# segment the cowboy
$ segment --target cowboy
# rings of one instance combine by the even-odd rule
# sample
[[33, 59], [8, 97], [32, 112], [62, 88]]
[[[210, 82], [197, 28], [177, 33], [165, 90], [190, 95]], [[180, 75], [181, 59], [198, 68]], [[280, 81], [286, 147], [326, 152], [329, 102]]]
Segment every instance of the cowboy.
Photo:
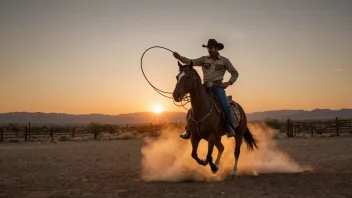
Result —
[[[204, 84], [217, 98], [220, 102], [223, 110], [225, 114], [227, 123], [227, 134], [229, 138], [235, 136], [235, 127], [231, 109], [225, 92], [225, 89], [236, 81], [238, 77], [238, 73], [230, 61], [226, 58], [220, 55], [218, 51], [224, 49], [224, 45], [222, 43], [218, 43], [215, 39], [209, 39], [207, 45], [202, 45], [202, 47], [206, 47], [210, 56], [203, 56], [199, 58], [195, 59], [189, 59], [180, 55], [176, 52], [172, 53], [174, 57], [184, 63], [189, 64], [192, 60], [194, 66], [202, 66]], [[184, 139], [190, 139], [190, 132], [187, 125], [185, 129], [179, 136]], [[231, 75], [229, 81], [223, 82], [225, 71], [228, 71]]]

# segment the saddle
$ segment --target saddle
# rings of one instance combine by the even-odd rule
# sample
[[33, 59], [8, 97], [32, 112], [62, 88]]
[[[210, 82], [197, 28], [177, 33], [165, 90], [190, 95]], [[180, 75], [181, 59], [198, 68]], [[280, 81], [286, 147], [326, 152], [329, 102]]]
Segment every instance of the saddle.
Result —
[[[241, 120], [241, 115], [238, 107], [238, 103], [237, 103], [233, 100], [232, 99], [232, 95], [228, 95], [227, 98], [230, 105], [230, 109], [232, 113], [234, 123], [234, 127], [237, 128]], [[216, 109], [220, 114], [221, 115], [223, 120], [225, 121], [225, 114], [223, 110], [222, 109], [221, 104], [215, 95], [211, 94], [209, 94], [211, 97], [211, 99]]]
[[[232, 99], [232, 95], [228, 95], [227, 97], [229, 105], [230, 105], [230, 109], [232, 113], [234, 123], [234, 127], [236, 128], [238, 127], [240, 122], [242, 119], [242, 117], [238, 107], [238, 103], [236, 102]], [[221, 116], [221, 117], [225, 124], [226, 122], [226, 117], [224, 112], [222, 109], [221, 104], [217, 97], [208, 90], [206, 88], [206, 93], [208, 97], [210, 97], [211, 100], [214, 105], [216, 110]], [[187, 114], [187, 119], [191, 113], [191, 109], [190, 109]]]

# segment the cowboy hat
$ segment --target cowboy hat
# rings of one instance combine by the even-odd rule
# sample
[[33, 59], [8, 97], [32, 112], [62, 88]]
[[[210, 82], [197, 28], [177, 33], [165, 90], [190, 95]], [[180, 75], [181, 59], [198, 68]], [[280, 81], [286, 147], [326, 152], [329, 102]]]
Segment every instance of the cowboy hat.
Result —
[[209, 39], [207, 45], [202, 45], [202, 47], [218, 47], [218, 50], [220, 50], [224, 49], [224, 45], [222, 43], [218, 43], [215, 39]]

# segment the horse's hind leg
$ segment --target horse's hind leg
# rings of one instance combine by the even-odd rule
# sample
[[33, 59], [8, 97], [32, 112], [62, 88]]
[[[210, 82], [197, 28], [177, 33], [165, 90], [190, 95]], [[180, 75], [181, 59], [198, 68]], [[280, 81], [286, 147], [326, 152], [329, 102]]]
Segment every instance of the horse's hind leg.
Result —
[[192, 134], [191, 138], [192, 148], [192, 154], [191, 154], [193, 158], [197, 161], [198, 164], [205, 166], [209, 163], [208, 162], [204, 160], [199, 159], [197, 152], [199, 143], [201, 139], [199, 137], [195, 136]]
[[218, 153], [216, 161], [215, 160], [215, 165], [218, 167], [220, 163], [220, 160], [222, 156], [224, 149], [224, 147], [221, 141], [221, 137], [217, 138], [215, 140], [215, 145], [218, 150]]
[[235, 138], [235, 149], [234, 153], [235, 157], [235, 162], [232, 173], [231, 174], [232, 176], [236, 176], [237, 175], [237, 171], [238, 161], [240, 154], [240, 150], [243, 136], [239, 135], [236, 135]]
[[206, 159], [209, 164], [211, 168], [212, 173], [214, 174], [218, 171], [218, 167], [213, 163], [212, 159], [212, 155], [215, 142], [215, 137], [214, 135], [210, 135], [210, 137], [208, 139], [208, 151]]

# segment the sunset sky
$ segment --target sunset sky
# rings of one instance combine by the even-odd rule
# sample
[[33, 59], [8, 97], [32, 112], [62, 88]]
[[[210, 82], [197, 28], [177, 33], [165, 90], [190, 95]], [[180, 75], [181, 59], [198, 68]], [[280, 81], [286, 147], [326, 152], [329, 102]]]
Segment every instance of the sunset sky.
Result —
[[[246, 112], [286, 109], [303, 109], [328, 108], [333, 109], [352, 108], [352, 0], [346, 0], [218, 0], [214, 1], [198, 0], [143, 0], [103, 0], [99, 1], [81, 0], [70, 1], [66, 0], [55, 1], [45, 0], [0, 0], [0, 112], [22, 111], [39, 112], [51, 112], [80, 114], [91, 113], [114, 114], [147, 111], [152, 111], [153, 106], [159, 104], [167, 111], [186, 111], [182, 108], [176, 107], [171, 100], [164, 98], [152, 89], [144, 78], [140, 69], [140, 58], [145, 49], [155, 45], [161, 45], [190, 58], [197, 58], [207, 54], [206, 49], [201, 47], [211, 37], [226, 45], [220, 54], [229, 58], [239, 73], [238, 81], [227, 89], [227, 93], [233, 96], [244, 108]], [[144, 66], [147, 76], [159, 89], [173, 91], [178, 71], [177, 62], [170, 52], [160, 49], [153, 49], [145, 55]], [[225, 80], [229, 80], [229, 74], [225, 74]]]

